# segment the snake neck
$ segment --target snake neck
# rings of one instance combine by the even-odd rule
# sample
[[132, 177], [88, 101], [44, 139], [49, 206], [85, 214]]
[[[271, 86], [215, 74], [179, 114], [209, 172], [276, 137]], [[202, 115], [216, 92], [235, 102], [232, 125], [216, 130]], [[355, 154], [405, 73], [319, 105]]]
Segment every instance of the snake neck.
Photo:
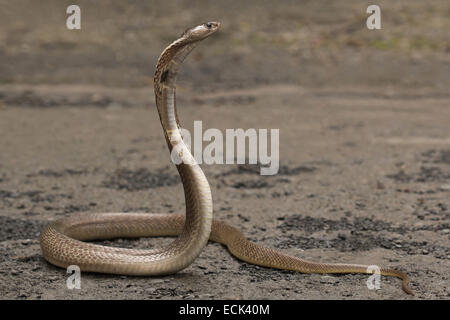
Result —
[[176, 108], [176, 82], [179, 69], [182, 63], [189, 54], [196, 46], [196, 42], [190, 43], [185, 38], [180, 38], [167, 47], [161, 54], [158, 61], [154, 78], [154, 88], [157, 108], [161, 123], [170, 152], [178, 143], [182, 143], [181, 136], [179, 130], [181, 126], [179, 120]]
[[176, 107], [176, 83], [178, 71], [182, 63], [188, 55], [196, 46], [196, 42], [190, 42], [182, 37], [174, 42], [162, 52], [161, 56], [159, 57], [154, 78], [154, 87], [156, 102], [160, 120], [168, 147], [171, 154], [174, 147], [180, 159], [184, 161], [176, 166], [180, 176], [184, 189], [186, 208], [186, 222], [182, 233], [178, 239], [172, 244], [175, 246], [191, 246], [197, 249], [198, 255], [207, 242], [211, 231], [212, 217], [212, 198], [209, 184], [203, 172], [200, 167], [194, 159], [188, 148], [183, 141], [180, 130], [181, 126], [178, 117]]

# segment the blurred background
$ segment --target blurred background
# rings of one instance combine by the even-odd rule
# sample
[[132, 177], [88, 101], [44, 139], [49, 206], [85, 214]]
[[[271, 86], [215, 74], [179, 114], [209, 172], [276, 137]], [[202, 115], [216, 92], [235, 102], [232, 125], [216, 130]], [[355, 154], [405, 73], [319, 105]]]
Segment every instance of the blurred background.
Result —
[[372, 2], [359, 0], [337, 1], [229, 1], [213, 3], [209, 1], [75, 1], [81, 8], [81, 31], [68, 31], [65, 23], [67, 15], [64, 9], [74, 1], [45, 0], [40, 2], [19, 0], [15, 1], [0, 1], [0, 84], [95, 84], [125, 87], [146, 87], [152, 76], [157, 58], [162, 50], [187, 28], [209, 20], [220, 20], [224, 26], [221, 31], [190, 56], [190, 63], [185, 66], [182, 79], [191, 86], [202, 84], [201, 89], [212, 87], [249, 87], [262, 84], [289, 83], [305, 86], [379, 86], [432, 87], [445, 91], [449, 86], [449, 62], [450, 40], [449, 4], [447, 0], [425, 1], [416, 0], [376, 1], [382, 12], [382, 30], [369, 30], [364, 26], [368, 15], [365, 10]]

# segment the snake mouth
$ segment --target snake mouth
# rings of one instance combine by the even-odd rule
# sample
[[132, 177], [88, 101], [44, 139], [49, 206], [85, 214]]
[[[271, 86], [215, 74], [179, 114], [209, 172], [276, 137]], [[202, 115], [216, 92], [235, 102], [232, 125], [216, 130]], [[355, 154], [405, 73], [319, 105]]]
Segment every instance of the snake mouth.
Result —
[[222, 23], [214, 21], [210, 21], [203, 24], [206, 30], [205, 30], [207, 35], [205, 36], [208, 36], [216, 32], [220, 29]]
[[206, 25], [208, 29], [219, 29], [221, 25], [221, 23], [219, 22], [211, 21], [204, 24]]

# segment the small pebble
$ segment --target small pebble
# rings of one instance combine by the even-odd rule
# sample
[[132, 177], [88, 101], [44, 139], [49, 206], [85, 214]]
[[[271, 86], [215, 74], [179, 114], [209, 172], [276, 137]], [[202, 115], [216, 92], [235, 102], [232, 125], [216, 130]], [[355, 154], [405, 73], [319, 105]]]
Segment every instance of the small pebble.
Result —
[[162, 283], [165, 281], [162, 279], [154, 279], [156, 280], [152, 280], [151, 283], [154, 284]]
[[330, 284], [335, 283], [340, 281], [335, 278], [330, 276], [322, 276], [320, 280], [320, 283], [326, 283]]

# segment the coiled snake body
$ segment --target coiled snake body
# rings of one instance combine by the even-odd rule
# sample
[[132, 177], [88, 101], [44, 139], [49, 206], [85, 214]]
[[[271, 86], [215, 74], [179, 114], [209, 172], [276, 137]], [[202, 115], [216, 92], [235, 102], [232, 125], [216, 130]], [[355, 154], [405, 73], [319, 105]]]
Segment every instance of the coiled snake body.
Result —
[[[182, 140], [175, 102], [175, 88], [178, 69], [186, 57], [199, 42], [217, 31], [221, 25], [216, 22], [209, 22], [185, 31], [181, 37], [164, 50], [158, 60], [154, 81], [154, 88], [158, 112], [167, 143], [170, 151], [175, 150], [183, 162], [176, 166], [184, 188], [186, 211], [185, 215], [137, 213], [108, 213], [82, 214], [58, 220], [48, 225], [41, 235], [40, 244], [45, 259], [54, 265], [66, 268], [70, 265], [78, 265], [82, 271], [129, 275], [159, 275], [175, 273], [187, 267], [195, 260], [207, 243], [208, 239], [224, 244], [234, 256], [246, 262], [266, 267], [297, 271], [305, 273], [368, 273], [366, 265], [317, 263], [307, 261], [249, 242], [240, 231], [223, 221], [213, 220], [213, 207], [211, 193], [207, 179]], [[147, 250], [110, 247], [84, 242], [90, 240], [123, 237], [146, 237], [149, 236], [179, 236], [166, 248]], [[407, 285], [408, 279], [405, 273], [391, 269], [381, 268], [381, 275], [397, 276], [403, 280], [402, 287], [405, 292], [412, 294]]]

